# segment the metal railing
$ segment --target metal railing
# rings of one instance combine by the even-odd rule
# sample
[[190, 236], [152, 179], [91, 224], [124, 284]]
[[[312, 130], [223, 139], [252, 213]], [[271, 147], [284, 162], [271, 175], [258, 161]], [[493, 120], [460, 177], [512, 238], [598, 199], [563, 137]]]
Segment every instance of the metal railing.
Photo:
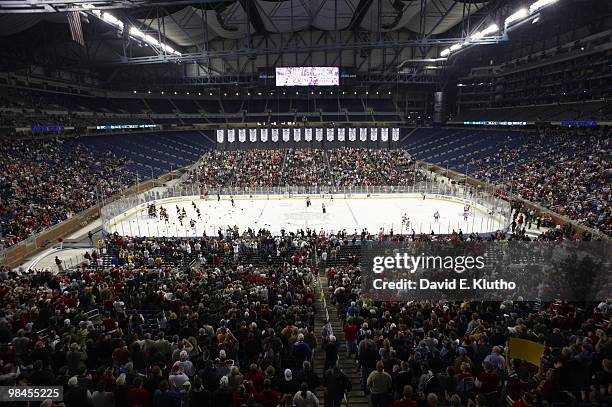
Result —
[[510, 202], [518, 202], [526, 207], [534, 210], [539, 216], [546, 215], [550, 217], [553, 224], [569, 224], [576, 230], [589, 233], [593, 236], [604, 239], [608, 239], [605, 233], [572, 220], [567, 216], [561, 214], [532, 201], [526, 199], [521, 196], [517, 195], [517, 191], [513, 189], [512, 185], [505, 182], [498, 182], [488, 179], [486, 180], [470, 177], [466, 166], [466, 173], [463, 174], [437, 165], [419, 161], [418, 166], [430, 176], [437, 177], [442, 177], [454, 182], [459, 188], [463, 189], [463, 194], [471, 192], [471, 197], [475, 194], [481, 194], [493, 196], [510, 204]]
[[[387, 194], [422, 194], [429, 198], [455, 198], [480, 205], [496, 217], [496, 225], [502, 224], [507, 226], [511, 211], [510, 204], [505, 200], [484, 189], [472, 188], [452, 183], [448, 179], [432, 173], [424, 176], [422, 181], [405, 185], [375, 186], [319, 186], [315, 185], [258, 187], [233, 187], [207, 188], [191, 182], [178, 184], [161, 189], [153, 189], [141, 194], [133, 195], [117, 200], [102, 208], [101, 215], [104, 233], [116, 233], [132, 236], [142, 236], [163, 235], [179, 237], [193, 235], [186, 223], [182, 226], [174, 225], [164, 232], [166, 225], [148, 225], [141, 231], [141, 224], [147, 223], [147, 203], [161, 203], [173, 206], [181, 201], [206, 198], [215, 201], [217, 194], [224, 197], [255, 197], [269, 199], [315, 196], [342, 198], [350, 198], [354, 196], [371, 196]], [[438, 225], [435, 226], [435, 233], [449, 233], [459, 225]], [[422, 225], [414, 231], [429, 233], [432, 225]], [[220, 227], [225, 228], [227, 224], [207, 225], [208, 232], [216, 230]], [[499, 229], [490, 222], [491, 231]], [[483, 229], [472, 225], [471, 231]], [[141, 219], [146, 222], [133, 222], [134, 219]]]

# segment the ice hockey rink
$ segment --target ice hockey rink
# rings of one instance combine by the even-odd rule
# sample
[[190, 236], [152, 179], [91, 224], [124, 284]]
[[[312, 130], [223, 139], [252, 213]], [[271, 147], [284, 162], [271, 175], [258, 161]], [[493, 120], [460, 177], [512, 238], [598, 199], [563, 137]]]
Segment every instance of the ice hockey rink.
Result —
[[[211, 196], [205, 199], [198, 196], [169, 198], [155, 201], [158, 217], [148, 217], [146, 204], [135, 207], [105, 222], [103, 227], [107, 233], [117, 233], [128, 236], [146, 236], [189, 237], [216, 234], [219, 229], [236, 226], [242, 231], [249, 227], [255, 230], [266, 229], [277, 235], [283, 228], [286, 232], [309, 228], [318, 232], [334, 233], [344, 229], [349, 233], [366, 229], [371, 233], [378, 233], [382, 227], [387, 234], [392, 229], [395, 234], [422, 233], [446, 234], [461, 230], [465, 233], [484, 233], [503, 229], [506, 225], [504, 218], [493, 209], [463, 199], [441, 195], [426, 195], [425, 200], [421, 194], [380, 194], [376, 195], [328, 196], [309, 196], [312, 206], [306, 207], [307, 196], [233, 196], [234, 206], [230, 196]], [[159, 206], [165, 207], [169, 217], [168, 222], [159, 219]], [[468, 218], [464, 220], [464, 206], [467, 201], [472, 203]], [[177, 206], [180, 211], [185, 209], [186, 217], [181, 224], [177, 215]], [[402, 223], [404, 214], [409, 218], [409, 227]], [[433, 218], [436, 210], [440, 216], [438, 222]], [[199, 210], [202, 218], [198, 218], [193, 203]], [[195, 227], [189, 226], [192, 218], [195, 222]], [[326, 210], [323, 214], [323, 204]]]

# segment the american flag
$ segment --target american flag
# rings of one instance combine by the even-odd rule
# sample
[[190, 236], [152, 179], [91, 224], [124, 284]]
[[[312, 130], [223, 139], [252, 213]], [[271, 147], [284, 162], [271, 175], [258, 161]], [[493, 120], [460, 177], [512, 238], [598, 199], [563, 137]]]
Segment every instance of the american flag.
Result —
[[71, 11], [67, 13], [67, 17], [71, 34], [72, 40], [83, 46], [85, 45], [80, 16], [80, 11]]

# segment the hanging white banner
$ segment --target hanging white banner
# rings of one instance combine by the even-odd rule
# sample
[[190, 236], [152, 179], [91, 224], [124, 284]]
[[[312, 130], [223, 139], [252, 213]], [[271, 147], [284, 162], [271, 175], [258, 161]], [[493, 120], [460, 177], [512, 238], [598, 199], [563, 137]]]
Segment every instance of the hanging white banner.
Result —
[[373, 141], [377, 141], [378, 139], [378, 128], [371, 128], [370, 131], [370, 140]]
[[334, 141], [334, 128], [327, 128], [326, 131], [326, 139], [329, 143], [330, 142]]
[[301, 141], [301, 129], [299, 128], [294, 128], [293, 133], [293, 139], [296, 143], [297, 142]]
[[241, 143], [245, 142], [246, 140], [246, 130], [244, 129], [239, 129], [238, 134], [238, 138]]
[[282, 131], [282, 137], [284, 142], [286, 142], [290, 141], [290, 129], [286, 128], [285, 127]]
[[356, 141], [356, 129], [354, 128], [349, 128], [349, 140], [352, 142]]
[[345, 140], [345, 128], [338, 128], [337, 132], [337, 140], [341, 142], [344, 142]]
[[360, 141], [364, 142], [367, 141], [367, 135], [368, 129], [366, 128], [360, 128], [359, 131], [359, 137]]
[[316, 141], [322, 141], [323, 139], [323, 129], [321, 128], [317, 128], [315, 131], [315, 137]]
[[392, 141], [399, 141], [400, 135], [400, 133], [399, 128], [393, 128], [392, 131]]
[[219, 143], [223, 143], [224, 139], [224, 129], [219, 129], [216, 132], [216, 136], [218, 144]]
[[277, 128], [273, 128], [271, 131], [271, 138], [272, 142], [278, 142], [279, 138], [279, 129]]
[[256, 142], [257, 140], [257, 129], [249, 129], [249, 140], [252, 142]]
[[388, 141], [388, 128], [381, 128], [381, 141], [386, 142]]
[[267, 142], [268, 140], [268, 129], [266, 128], [262, 128], [260, 131], [260, 138], [262, 142]]
[[233, 143], [235, 140], [235, 130], [233, 129], [228, 129], [227, 132], [227, 139], [229, 143]]
[[307, 142], [311, 142], [313, 138], [312, 135], [312, 128], [306, 128], [305, 131], [305, 139]]

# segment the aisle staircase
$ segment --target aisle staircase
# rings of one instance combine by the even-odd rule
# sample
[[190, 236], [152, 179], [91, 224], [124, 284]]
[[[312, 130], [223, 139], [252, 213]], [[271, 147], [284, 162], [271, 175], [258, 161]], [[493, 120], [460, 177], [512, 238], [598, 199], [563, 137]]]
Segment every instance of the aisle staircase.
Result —
[[[331, 296], [327, 289], [327, 278], [323, 268], [320, 278], [323, 293], [319, 292], [320, 300], [316, 302], [317, 314], [315, 318], [315, 332], [319, 338], [326, 317], [328, 317], [332, 328], [333, 335], [336, 336], [339, 346], [339, 365], [342, 371], [347, 375], [351, 382], [352, 390], [346, 395], [343, 405], [354, 407], [368, 406], [369, 402], [361, 388], [361, 375], [359, 365], [354, 361], [354, 356], [348, 357], [346, 351], [346, 345], [342, 329], [342, 325], [337, 313], [336, 308], [331, 302]], [[315, 371], [322, 380], [324, 374], [323, 370], [325, 357], [324, 351], [320, 347], [315, 351], [314, 365]], [[323, 387], [317, 391], [317, 397], [319, 397], [320, 405], [324, 405]]]

